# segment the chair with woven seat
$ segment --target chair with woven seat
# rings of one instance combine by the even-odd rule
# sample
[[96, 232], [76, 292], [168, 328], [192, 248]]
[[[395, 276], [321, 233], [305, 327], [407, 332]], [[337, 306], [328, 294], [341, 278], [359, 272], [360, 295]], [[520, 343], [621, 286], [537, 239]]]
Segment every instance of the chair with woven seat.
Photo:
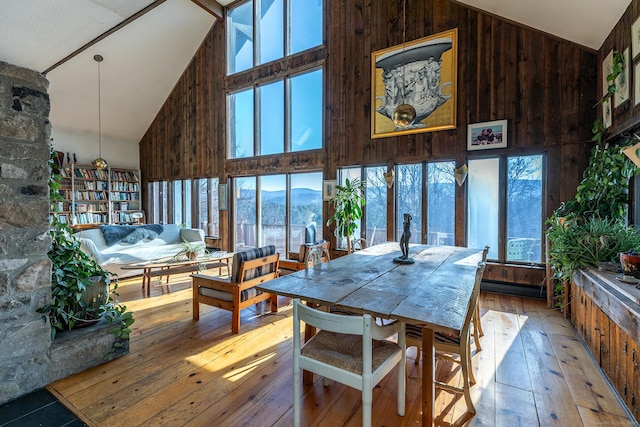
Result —
[[193, 300], [193, 320], [199, 320], [199, 304], [205, 304], [232, 311], [232, 333], [239, 333], [240, 327], [240, 313], [242, 309], [266, 300], [270, 300], [271, 312], [278, 312], [277, 295], [262, 292], [256, 289], [257, 285], [278, 277], [279, 254], [275, 250], [275, 245], [248, 249], [234, 253], [232, 264], [232, 272], [230, 278], [224, 278], [202, 274], [192, 274]]
[[[405, 375], [406, 363], [405, 334], [404, 323], [399, 322], [382, 327], [374, 323], [370, 315], [356, 316], [348, 316], [329, 313], [305, 306], [299, 299], [293, 299], [294, 341], [293, 358], [294, 426], [300, 426], [301, 410], [301, 370], [306, 370], [362, 391], [362, 426], [371, 426], [373, 389], [387, 374], [397, 366], [398, 381], [397, 410], [400, 417], [405, 415], [405, 407], [406, 379]], [[317, 328], [319, 332], [302, 345], [300, 321]], [[385, 340], [398, 333], [398, 342]]]
[[[464, 395], [465, 400], [469, 413], [475, 414], [476, 410], [471, 399], [470, 390], [471, 385], [475, 384], [475, 379], [473, 375], [472, 362], [470, 348], [471, 326], [472, 320], [474, 316], [480, 291], [480, 286], [485, 268], [485, 262], [480, 262], [477, 269], [472, 293], [460, 335], [456, 336], [447, 335], [436, 331], [434, 335], [434, 344], [436, 352], [436, 358], [446, 360], [460, 364], [462, 372], [463, 386], [461, 387], [455, 386], [438, 381], [435, 381], [435, 386], [452, 393], [460, 393]], [[406, 324], [406, 342], [407, 348], [414, 346], [417, 348], [416, 364], [419, 361], [422, 353], [422, 326], [418, 325]], [[454, 357], [457, 353], [458, 358]]]
[[[472, 319], [473, 329], [474, 343], [478, 352], [482, 350], [481, 344], [479, 338], [485, 335], [484, 334], [481, 323], [481, 319], [480, 312], [481, 311], [480, 304], [479, 299]], [[488, 245], [484, 247], [482, 254], [482, 262], [486, 263], [488, 252], [490, 247]]]

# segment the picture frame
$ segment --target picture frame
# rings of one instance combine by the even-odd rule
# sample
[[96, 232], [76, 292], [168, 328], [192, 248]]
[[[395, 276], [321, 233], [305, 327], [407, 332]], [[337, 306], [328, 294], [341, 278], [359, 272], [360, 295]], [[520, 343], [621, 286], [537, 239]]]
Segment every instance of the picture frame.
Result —
[[228, 190], [226, 182], [225, 184], [219, 184], [218, 187], [218, 207], [220, 211], [224, 211], [228, 210]]
[[634, 70], [634, 105], [636, 105], [640, 104], [640, 62], [635, 65]]
[[613, 96], [614, 100], [614, 107], [616, 108], [624, 103], [630, 99], [629, 78], [630, 77], [629, 70], [630, 70], [629, 65], [630, 61], [629, 54], [629, 48], [627, 47], [622, 54], [624, 60], [624, 64], [621, 73], [617, 76], [615, 81], [616, 87], [616, 91]]
[[335, 188], [337, 184], [337, 180], [323, 180], [322, 195], [322, 200], [325, 201], [329, 201], [335, 194], [336, 193]]
[[[603, 60], [601, 65], [602, 75], [602, 96], [608, 92], [608, 88], [609, 84], [606, 77], [612, 73], [613, 65], [613, 48]], [[611, 98], [606, 101], [602, 102], [602, 122], [605, 129], [610, 127], [612, 124], [612, 113]]]
[[640, 53], [640, 16], [631, 24], [631, 38], [632, 58], [636, 58]]
[[[456, 128], [458, 29], [449, 30], [377, 51], [372, 53], [371, 68], [372, 89], [371, 94], [371, 138], [378, 138], [450, 129]], [[410, 114], [400, 114], [401, 119], [394, 122], [394, 116], [400, 104], [408, 104], [415, 109], [415, 118]]]
[[471, 124], [468, 124], [467, 129], [467, 151], [493, 149], [502, 148], [506, 148], [508, 143], [508, 122], [507, 118], [502, 120], [498, 120]]

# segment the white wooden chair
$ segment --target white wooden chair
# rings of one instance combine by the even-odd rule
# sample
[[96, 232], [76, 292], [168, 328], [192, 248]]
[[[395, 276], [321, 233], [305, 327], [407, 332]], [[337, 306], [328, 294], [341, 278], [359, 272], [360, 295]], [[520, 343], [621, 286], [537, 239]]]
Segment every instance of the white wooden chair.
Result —
[[365, 249], [368, 247], [367, 240], [365, 238], [362, 238], [354, 240], [350, 243], [353, 251]]
[[[452, 361], [461, 365], [463, 383], [462, 387], [455, 386], [441, 382], [435, 380], [435, 386], [452, 393], [462, 393], [464, 396], [469, 413], [474, 414], [476, 413], [470, 394], [470, 387], [475, 384], [475, 379], [473, 375], [472, 362], [470, 348], [471, 324], [474, 317], [480, 290], [480, 286], [484, 272], [485, 267], [485, 263], [480, 262], [477, 269], [472, 294], [461, 332], [459, 336], [452, 336], [436, 332], [434, 335], [434, 344], [436, 352], [436, 358]], [[407, 347], [415, 346], [418, 350], [416, 360], [416, 364], [420, 360], [422, 352], [422, 326], [418, 325], [406, 324], [406, 343]], [[459, 358], [453, 357], [457, 354]]]
[[[293, 299], [294, 315], [293, 386], [294, 398], [294, 426], [299, 427], [301, 415], [301, 370], [306, 370], [362, 391], [362, 426], [371, 426], [371, 417], [373, 389], [396, 365], [398, 378], [397, 411], [403, 417], [405, 413], [406, 375], [406, 356], [404, 323], [399, 322], [382, 327], [374, 323], [370, 315], [356, 316], [348, 316], [329, 313], [308, 307], [301, 303], [299, 299]], [[321, 330], [302, 346], [300, 321]], [[398, 343], [384, 340], [397, 333]], [[373, 340], [377, 341], [374, 348]]]

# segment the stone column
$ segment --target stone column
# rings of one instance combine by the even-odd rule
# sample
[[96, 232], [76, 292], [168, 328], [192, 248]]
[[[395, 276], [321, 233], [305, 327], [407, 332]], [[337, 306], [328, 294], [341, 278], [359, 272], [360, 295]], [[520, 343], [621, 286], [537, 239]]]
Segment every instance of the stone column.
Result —
[[0, 61], [0, 404], [46, 385], [45, 375], [49, 366], [50, 326], [35, 310], [47, 303], [51, 297], [50, 277], [51, 269], [47, 254], [50, 244], [48, 229], [49, 206], [48, 187], [49, 170], [48, 165], [51, 127], [48, 119], [50, 107], [47, 91], [49, 82], [42, 74], [5, 63]]

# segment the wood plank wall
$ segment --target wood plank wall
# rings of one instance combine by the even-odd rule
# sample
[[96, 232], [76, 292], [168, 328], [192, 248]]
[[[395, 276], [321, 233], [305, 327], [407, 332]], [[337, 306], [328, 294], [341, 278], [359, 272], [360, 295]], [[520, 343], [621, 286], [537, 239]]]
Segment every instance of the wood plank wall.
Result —
[[639, 55], [636, 59], [632, 58], [631, 42], [631, 26], [640, 15], [640, 0], [632, 0], [630, 4], [599, 50], [598, 57], [598, 84], [597, 88], [599, 97], [602, 96], [601, 83], [603, 77], [601, 67], [602, 61], [611, 50], [622, 52], [629, 47], [630, 60], [628, 66], [628, 73], [630, 93], [630, 99], [613, 110], [612, 126], [609, 130], [606, 138], [615, 140], [622, 133], [626, 133], [633, 130], [637, 133], [640, 128], [640, 104], [635, 106], [634, 91], [634, 86], [636, 83], [634, 79], [634, 68], [640, 59]]
[[[371, 52], [403, 43], [402, 2], [366, 0], [325, 0], [325, 45], [294, 57], [281, 64], [267, 64], [259, 69], [225, 77], [225, 30], [223, 21], [216, 23], [140, 143], [141, 168], [143, 181], [209, 177], [227, 178], [233, 176], [306, 170], [323, 170], [325, 179], [335, 179], [337, 168], [352, 165], [392, 165], [440, 159], [453, 160], [460, 166], [468, 158], [482, 155], [543, 153], [547, 155], [545, 212], [548, 216], [561, 202], [573, 196], [589, 157], [592, 124], [596, 116], [598, 53], [584, 47], [467, 7], [449, 0], [419, 0], [407, 2], [406, 41], [458, 27], [457, 129], [377, 139], [370, 139], [371, 91]], [[325, 86], [324, 149], [307, 153], [296, 153], [252, 159], [226, 160], [225, 129], [225, 95], [227, 91], [262, 79], [270, 74], [286, 73], [288, 67], [303, 64], [325, 64]], [[509, 119], [509, 148], [489, 151], [466, 153], [466, 124], [498, 119]], [[456, 188], [456, 244], [464, 245], [466, 197], [465, 186]]]

